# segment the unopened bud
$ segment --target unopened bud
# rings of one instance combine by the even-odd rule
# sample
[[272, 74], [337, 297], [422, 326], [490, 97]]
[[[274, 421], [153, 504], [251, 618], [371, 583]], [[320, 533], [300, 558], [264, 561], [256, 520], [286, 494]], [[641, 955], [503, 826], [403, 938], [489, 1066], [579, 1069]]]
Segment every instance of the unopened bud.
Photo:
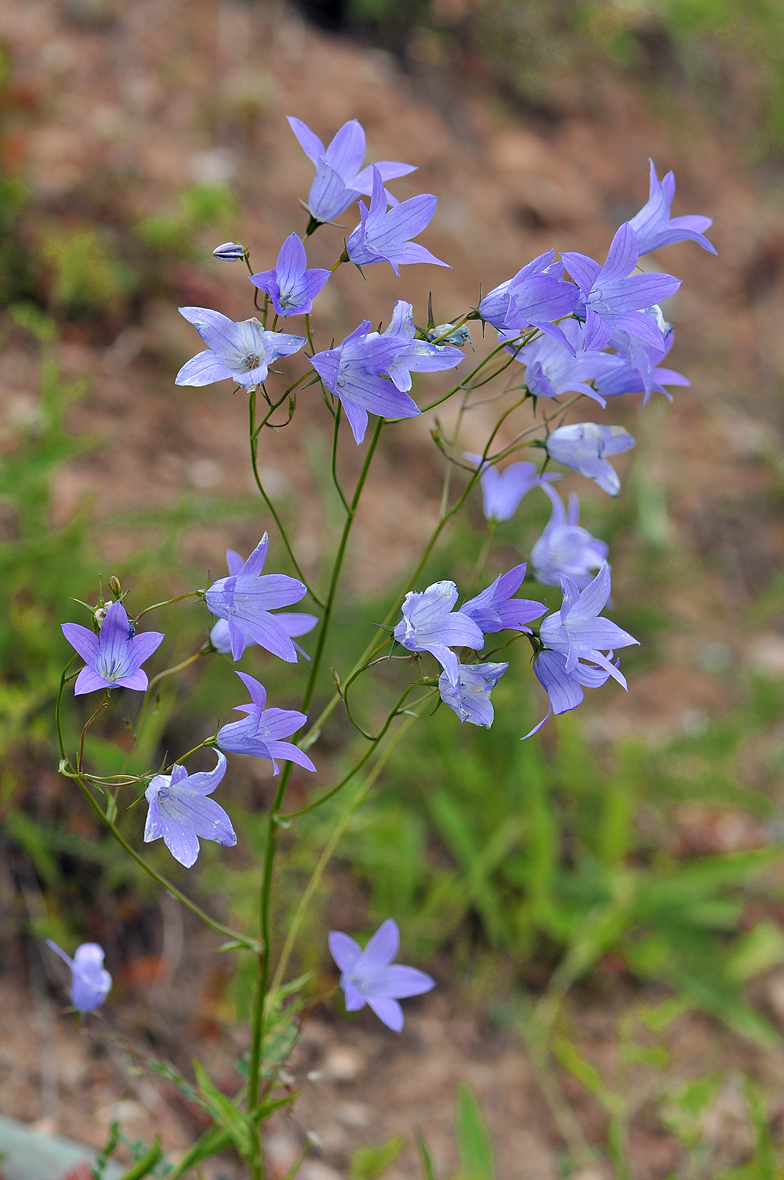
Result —
[[213, 256], [224, 261], [236, 261], [241, 260], [245, 257], [246, 249], [243, 245], [232, 242], [226, 242], [216, 248], [213, 252]]
[[459, 347], [471, 342], [469, 330], [466, 323], [457, 328], [451, 323], [444, 323], [428, 329], [427, 338], [430, 342], [436, 341], [441, 344], [453, 345]]
[[116, 601], [120, 601], [122, 597], [122, 589], [120, 581], [116, 576], [112, 575], [109, 580], [109, 585]]

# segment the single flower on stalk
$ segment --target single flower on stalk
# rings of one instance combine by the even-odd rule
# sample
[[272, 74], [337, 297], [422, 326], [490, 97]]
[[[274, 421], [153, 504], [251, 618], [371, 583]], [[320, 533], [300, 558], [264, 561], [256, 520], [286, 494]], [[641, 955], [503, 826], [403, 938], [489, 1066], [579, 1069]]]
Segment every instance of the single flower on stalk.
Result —
[[571, 315], [580, 298], [580, 292], [574, 283], [563, 281], [564, 263], [554, 261], [554, 251], [550, 250], [523, 267], [513, 278], [501, 284], [483, 297], [477, 309], [479, 316], [500, 331], [509, 331], [510, 337], [519, 336], [527, 328], [536, 327], [543, 333], [569, 345], [561, 326], [552, 322]]
[[392, 963], [399, 949], [399, 932], [396, 922], [390, 918], [384, 922], [370, 939], [364, 951], [354, 939], [341, 932], [331, 931], [329, 935], [330, 953], [341, 972], [340, 985], [344, 992], [347, 1011], [358, 1011], [367, 1004], [385, 1025], [394, 1031], [401, 1031], [405, 1019], [398, 1000], [427, 992], [435, 986], [435, 981], [428, 975], [417, 969]]
[[286, 626], [270, 611], [299, 602], [308, 591], [303, 583], [286, 575], [262, 575], [268, 548], [268, 534], [266, 533], [246, 562], [235, 551], [227, 550], [227, 561], [229, 576], [218, 580], [206, 591], [205, 600], [210, 613], [227, 622], [232, 658], [238, 660], [248, 645], [254, 642], [287, 662], [297, 662], [297, 654]]
[[483, 500], [483, 513], [487, 521], [498, 523], [508, 520], [514, 515], [522, 499], [532, 488], [562, 479], [560, 473], [548, 473], [540, 474], [536, 465], [531, 462], [519, 462], [511, 464], [502, 472], [495, 466], [483, 461], [482, 455], [465, 451], [463, 457], [481, 469], [480, 478]]
[[[457, 348], [445, 343], [436, 344], [416, 338], [416, 330], [413, 318], [413, 306], [408, 302], [399, 299], [395, 305], [390, 322], [381, 335], [407, 341], [408, 346], [406, 350], [398, 353], [385, 371], [397, 388], [406, 393], [412, 388], [411, 372], [431, 372], [448, 370], [455, 367], [465, 359], [464, 354]], [[370, 333], [368, 339], [376, 334]]]
[[548, 608], [542, 603], [532, 600], [512, 598], [524, 580], [527, 563], [523, 563], [496, 578], [494, 582], [477, 596], [463, 604], [459, 612], [474, 621], [484, 634], [494, 633], [506, 629], [519, 630], [530, 634], [530, 629], [526, 624], [542, 616]]
[[391, 418], [406, 418], [416, 416], [421, 412], [411, 397], [397, 386], [388, 375], [388, 371], [398, 358], [411, 354], [411, 342], [406, 338], [371, 331], [371, 323], [366, 319], [337, 347], [316, 354], [310, 360], [327, 389], [339, 398], [357, 444], [361, 443], [366, 433], [369, 413]]
[[619, 477], [605, 456], [624, 452], [634, 447], [635, 441], [632, 435], [621, 426], [601, 426], [595, 423], [586, 422], [559, 427], [545, 439], [546, 450], [551, 459], [576, 470], [585, 477], [594, 481], [611, 496], [617, 496], [620, 489]]
[[575, 319], [563, 323], [563, 333], [566, 343], [548, 336], [540, 337], [518, 350], [515, 345], [516, 330], [505, 330], [499, 334], [500, 341], [511, 340], [508, 349], [520, 363], [526, 366], [525, 383], [531, 395], [537, 398], [554, 398], [567, 393], [581, 393], [605, 406], [605, 398], [589, 384], [618, 364], [615, 357], [597, 350], [586, 350], [584, 346], [586, 328]]
[[[308, 633], [319, 623], [318, 617], [311, 614], [286, 611], [280, 611], [274, 616], [292, 640], [295, 650], [307, 660], [311, 658], [299, 644], [293, 641], [298, 637]], [[210, 641], [217, 652], [224, 655], [228, 655], [232, 652], [229, 625], [227, 620], [220, 618], [215, 624], [210, 633]], [[253, 646], [256, 640], [251, 640], [246, 643], [246, 647]]]
[[649, 199], [645, 205], [629, 222], [637, 237], [640, 255], [646, 254], [660, 247], [684, 240], [692, 240], [711, 253], [716, 254], [716, 249], [703, 233], [712, 225], [712, 218], [699, 215], [688, 215], [670, 218], [670, 207], [675, 194], [675, 180], [673, 172], [668, 172], [659, 182], [653, 161], [649, 159], [650, 171]]
[[93, 1011], [102, 1005], [112, 987], [112, 977], [103, 965], [105, 956], [103, 949], [97, 943], [84, 943], [77, 948], [73, 958], [66, 954], [59, 945], [48, 938], [45, 943], [70, 967], [72, 975], [70, 990], [71, 1003], [81, 1013]]
[[345, 252], [348, 259], [359, 266], [388, 261], [397, 275], [400, 265], [427, 263], [448, 267], [448, 263], [438, 259], [424, 247], [409, 240], [424, 230], [434, 215], [438, 197], [431, 194], [421, 194], [388, 208], [385, 189], [378, 169], [374, 167], [372, 196], [369, 210], [363, 202], [359, 203], [361, 221], [348, 238]]
[[[306, 208], [317, 223], [331, 222], [363, 194], [371, 194], [373, 181], [371, 166], [361, 169], [365, 153], [365, 133], [360, 123], [354, 118], [343, 125], [326, 148], [321, 140], [299, 119], [289, 116], [288, 121], [303, 150], [316, 167], [316, 176], [312, 184]], [[391, 161], [377, 161], [374, 166], [384, 182], [416, 171], [416, 166]], [[390, 203], [395, 203], [395, 198], [387, 192], [386, 196]]]
[[540, 638], [544, 647], [563, 655], [566, 660], [565, 670], [568, 674], [573, 671], [580, 658], [598, 665], [625, 687], [626, 683], [617, 668], [603, 652], [610, 652], [631, 645], [638, 645], [639, 641], [608, 619], [598, 617], [610, 597], [611, 581], [609, 565], [605, 562], [590, 583], [581, 592], [572, 579], [565, 576], [561, 578], [563, 601], [559, 611], [548, 616], [540, 626]]
[[[544, 718], [523, 737], [522, 741], [539, 731], [552, 714], [560, 715], [579, 706], [584, 698], [583, 687], [595, 688], [604, 685], [612, 673], [601, 667], [578, 661], [570, 671], [566, 670], [567, 658], [561, 653], [547, 649], [539, 652], [534, 661], [534, 673], [548, 695], [548, 711]], [[627, 688], [625, 679], [618, 674], [623, 687]]]
[[494, 719], [494, 712], [490, 697], [490, 693], [509, 666], [508, 662], [485, 662], [470, 665], [459, 664], [459, 684], [453, 687], [445, 671], [439, 676], [438, 687], [441, 698], [456, 714], [462, 723], [467, 721], [475, 725], [490, 728]]
[[248, 754], [271, 761], [274, 775], [280, 773], [276, 759], [291, 761], [312, 772], [316, 772], [316, 767], [308, 756], [294, 744], [280, 739], [288, 737], [301, 728], [307, 720], [307, 716], [299, 711], [265, 707], [267, 693], [263, 685], [252, 676], [237, 672], [251, 695], [251, 703], [234, 707], [235, 711], [241, 711], [248, 715], [241, 720], [224, 726], [218, 731], [216, 740], [221, 748], [229, 752]]
[[218, 763], [214, 770], [189, 775], [184, 766], [175, 763], [170, 775], [155, 775], [144, 793], [149, 806], [144, 833], [144, 842], [151, 842], [161, 838], [175, 859], [186, 868], [192, 867], [200, 852], [199, 838], [213, 841], [225, 846], [236, 846], [237, 838], [228, 815], [220, 805], [208, 797], [223, 779], [227, 764], [225, 756], [217, 749]]
[[602, 265], [584, 254], [568, 251], [561, 255], [572, 277], [583, 295], [573, 314], [586, 324], [585, 348], [601, 349], [609, 343], [615, 331], [623, 329], [653, 348], [663, 348], [662, 332], [644, 310], [674, 294], [682, 284], [680, 280], [666, 273], [633, 274], [639, 255], [636, 234], [627, 221], [617, 231], [612, 241], [606, 262]]
[[244, 388], [249, 389], [260, 384], [266, 379], [269, 366], [280, 357], [295, 354], [306, 342], [305, 337], [266, 330], [257, 318], [236, 322], [214, 310], [196, 307], [179, 307], [180, 314], [194, 325], [208, 348], [195, 356], [181, 367], [175, 379], [176, 385], [202, 387], [223, 379], [231, 379]]
[[157, 649], [164, 637], [163, 633], [151, 631], [136, 635], [121, 601], [114, 601], [107, 609], [98, 635], [88, 628], [76, 623], [61, 623], [62, 631], [70, 644], [85, 661], [86, 665], [75, 680], [74, 694], [79, 695], [103, 689], [122, 687], [143, 691], [147, 689], [149, 679], [141, 666]]
[[269, 295], [277, 315], [286, 316], [310, 312], [314, 299], [322, 289], [330, 277], [330, 271], [322, 268], [307, 269], [307, 259], [304, 246], [297, 233], [292, 233], [283, 244], [278, 255], [275, 269], [251, 275], [250, 280], [256, 287]]
[[562, 576], [570, 577], [581, 591], [586, 587], [607, 559], [608, 547], [605, 542], [595, 538], [584, 528], [579, 525], [580, 503], [577, 494], [570, 493], [568, 511], [554, 488], [544, 487], [553, 504], [550, 520], [531, 550], [531, 561], [536, 579], [543, 585], [560, 585]]
[[424, 592], [408, 592], [402, 606], [403, 617], [393, 631], [395, 640], [409, 651], [428, 651], [442, 664], [450, 684], [457, 689], [459, 682], [459, 665], [457, 655], [451, 650], [452, 646], [462, 646], [478, 650], [484, 645], [484, 635], [477, 623], [462, 612], [453, 610], [459, 594], [454, 582], [445, 580], [431, 585]]

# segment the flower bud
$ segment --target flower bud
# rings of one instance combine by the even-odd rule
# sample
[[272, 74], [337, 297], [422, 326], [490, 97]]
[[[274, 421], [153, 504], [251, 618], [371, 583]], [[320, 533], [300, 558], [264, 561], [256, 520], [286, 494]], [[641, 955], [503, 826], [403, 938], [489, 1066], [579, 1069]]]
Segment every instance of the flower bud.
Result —
[[243, 245], [232, 242], [226, 242], [216, 248], [213, 252], [213, 256], [224, 261], [236, 261], [241, 260], [245, 257], [246, 249]]
[[431, 342], [436, 341], [440, 344], [452, 345], [460, 347], [470, 342], [470, 334], [467, 325], [463, 324], [457, 328], [451, 323], [444, 323], [428, 329], [427, 340]]
[[112, 575], [109, 580], [110, 588], [114, 596], [115, 600], [119, 601], [122, 597], [122, 589], [120, 581], [115, 575]]

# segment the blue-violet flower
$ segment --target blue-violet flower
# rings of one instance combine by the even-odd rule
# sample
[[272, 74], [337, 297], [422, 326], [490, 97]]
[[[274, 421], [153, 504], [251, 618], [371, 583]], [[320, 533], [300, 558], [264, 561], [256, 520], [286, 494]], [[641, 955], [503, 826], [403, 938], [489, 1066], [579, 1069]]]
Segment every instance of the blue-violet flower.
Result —
[[382, 1022], [394, 1031], [401, 1031], [404, 1022], [403, 1011], [397, 1000], [424, 993], [435, 986], [435, 981], [428, 975], [417, 969], [391, 963], [399, 950], [399, 932], [396, 922], [390, 918], [384, 922], [370, 939], [364, 951], [354, 939], [343, 933], [332, 930], [329, 935], [329, 947], [333, 958], [341, 972], [340, 985], [344, 992], [347, 1011], [358, 1011], [367, 1003]]
[[[514, 514], [522, 499], [532, 488], [556, 481], [563, 477], [558, 473], [546, 473], [540, 475], [537, 466], [533, 463], [524, 461], [511, 464], [502, 473], [493, 465], [485, 463], [480, 475], [480, 481], [483, 498], [483, 513], [486, 519], [498, 523], [510, 519]], [[479, 467], [482, 463], [482, 456], [471, 452], [465, 452], [463, 457]]]
[[675, 194], [675, 180], [673, 172], [669, 172], [659, 182], [653, 161], [649, 158], [650, 170], [649, 198], [644, 207], [628, 222], [636, 233], [640, 255], [644, 255], [660, 247], [687, 239], [694, 240], [707, 251], [716, 254], [715, 248], [703, 233], [712, 225], [712, 218], [699, 215], [689, 215], [670, 218], [670, 207]]
[[431, 585], [424, 592], [409, 592], [405, 597], [402, 607], [403, 618], [394, 629], [394, 638], [405, 648], [412, 651], [428, 651], [442, 664], [450, 683], [456, 688], [459, 683], [458, 658], [449, 646], [463, 646], [478, 650], [484, 645], [484, 637], [481, 628], [468, 616], [454, 609], [459, 594], [454, 582], [444, 580]]
[[513, 629], [530, 633], [530, 628], [525, 625], [546, 613], [546, 606], [538, 601], [512, 598], [521, 585], [526, 573], [526, 563], [522, 563], [499, 577], [487, 588], [474, 598], [464, 603], [459, 612], [474, 621], [484, 634], [492, 633], [507, 629]]
[[509, 667], [508, 662], [499, 663], [485, 662], [471, 665], [459, 664], [459, 684], [456, 688], [450, 682], [445, 671], [440, 675], [438, 685], [441, 698], [445, 704], [452, 708], [462, 723], [467, 721], [476, 725], [489, 728], [493, 724], [494, 712], [490, 698], [490, 694], [497, 682]]
[[559, 427], [546, 438], [546, 452], [555, 461], [577, 470], [585, 477], [594, 481], [610, 495], [616, 496], [620, 489], [620, 481], [614, 469], [604, 456], [627, 451], [636, 444], [632, 435], [620, 426], [601, 426], [594, 423], [586, 422]]
[[265, 709], [267, 692], [261, 683], [249, 675], [236, 672], [251, 694], [251, 704], [235, 706], [235, 711], [242, 711], [248, 715], [240, 721], [228, 724], [219, 729], [216, 740], [221, 747], [230, 753], [244, 753], [271, 760], [274, 774], [280, 773], [276, 759], [291, 761], [314, 773], [316, 768], [310, 758], [294, 744], [280, 739], [288, 737], [302, 727], [308, 718], [299, 711], [274, 708]]
[[149, 805], [144, 832], [144, 842], [152, 842], [162, 837], [166, 846], [177, 861], [188, 869], [194, 864], [199, 854], [199, 838], [214, 841], [224, 846], [236, 846], [237, 838], [228, 815], [220, 805], [208, 797], [223, 779], [227, 764], [225, 756], [217, 750], [218, 763], [214, 770], [189, 775], [182, 764], [174, 764], [170, 775], [155, 775], [144, 793]]
[[433, 194], [420, 194], [389, 208], [381, 174], [377, 168], [373, 167], [373, 185], [370, 209], [361, 200], [359, 204], [361, 221], [348, 238], [346, 245], [346, 254], [349, 260], [357, 265], [367, 265], [387, 260], [398, 275], [400, 265], [427, 263], [448, 267], [448, 264], [438, 259], [424, 247], [409, 240], [424, 230], [434, 215], [437, 199]]
[[74, 686], [74, 694], [78, 695], [107, 688], [122, 687], [143, 691], [148, 687], [148, 676], [140, 667], [156, 650], [164, 638], [164, 634], [152, 631], [136, 635], [121, 601], [111, 603], [107, 609], [98, 635], [80, 624], [66, 623], [61, 625], [63, 633], [70, 644], [85, 661], [87, 666], [80, 671]]
[[580, 502], [576, 494], [570, 493], [568, 513], [560, 497], [554, 489], [548, 487], [544, 489], [550, 497], [553, 505], [550, 519], [542, 534], [531, 549], [531, 559], [536, 579], [544, 585], [559, 585], [563, 576], [571, 578], [581, 591], [585, 588], [607, 559], [608, 547], [605, 542], [595, 538], [584, 528], [579, 525]]
[[307, 269], [307, 259], [304, 246], [297, 233], [292, 233], [283, 244], [279, 252], [275, 269], [251, 275], [250, 280], [255, 286], [269, 295], [276, 313], [280, 316], [309, 313], [314, 299], [322, 289], [330, 277], [330, 271], [322, 268]]
[[112, 986], [112, 977], [103, 965], [105, 955], [103, 949], [97, 943], [84, 943], [77, 948], [72, 960], [54, 941], [47, 939], [46, 944], [70, 967], [72, 974], [70, 996], [73, 1006], [82, 1013], [96, 1010], [104, 1001]]
[[303, 336], [267, 331], [256, 317], [240, 322], [236, 322], [214, 310], [196, 307], [179, 307], [182, 316], [195, 326], [203, 340], [209, 347], [192, 358], [180, 369], [175, 380], [175, 384], [201, 387], [223, 379], [231, 379], [246, 389], [260, 384], [266, 379], [269, 365], [280, 357], [294, 354], [307, 342]]

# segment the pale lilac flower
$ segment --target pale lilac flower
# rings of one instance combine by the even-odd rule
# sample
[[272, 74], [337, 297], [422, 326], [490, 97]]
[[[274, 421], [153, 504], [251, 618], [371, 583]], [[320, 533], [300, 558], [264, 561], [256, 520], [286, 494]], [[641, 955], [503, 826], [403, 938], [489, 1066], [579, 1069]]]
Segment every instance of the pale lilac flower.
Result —
[[500, 331], [507, 330], [518, 335], [526, 328], [537, 327], [544, 333], [565, 342], [562, 329], [551, 321], [570, 316], [580, 299], [580, 292], [573, 282], [562, 281], [564, 263], [554, 261], [554, 251], [550, 250], [523, 267], [513, 278], [501, 284], [484, 297], [477, 308], [480, 317]]
[[330, 271], [322, 268], [307, 269], [307, 259], [304, 246], [297, 233], [292, 233], [283, 244], [279, 252], [275, 269], [250, 276], [250, 282], [270, 296], [276, 313], [280, 316], [308, 313], [311, 309], [313, 301], [330, 277]]
[[308, 590], [303, 583], [286, 575], [262, 575], [268, 548], [268, 534], [265, 533], [257, 547], [245, 562], [233, 551], [227, 550], [228, 577], [217, 580], [206, 592], [205, 599], [208, 608], [212, 614], [227, 621], [232, 658], [238, 660], [248, 645], [254, 642], [287, 662], [297, 662], [297, 655], [289, 633], [279, 617], [270, 613], [274, 609], [292, 605], [301, 600]]
[[[318, 617], [311, 614], [285, 611], [281, 611], [274, 616], [292, 640], [311, 631], [318, 623]], [[215, 624], [210, 633], [210, 642], [218, 653], [226, 655], [231, 654], [231, 641], [228, 621], [221, 618]], [[310, 657], [300, 645], [294, 642], [293, 646], [307, 661]], [[252, 640], [246, 643], [246, 647], [253, 646], [256, 641]]]
[[[532, 396], [538, 398], [553, 398], [568, 393], [582, 393], [605, 406], [605, 400], [589, 383], [613, 368], [616, 363], [615, 358], [601, 351], [585, 349], [585, 327], [576, 320], [569, 320], [562, 326], [566, 343], [548, 336], [540, 337], [517, 350], [511, 342], [508, 349], [518, 361], [526, 366], [525, 383]], [[518, 333], [514, 329], [501, 332], [498, 339], [514, 341]]]
[[[610, 677], [611, 673], [603, 668], [578, 661], [570, 671], [566, 671], [567, 659], [563, 654], [550, 650], [544, 650], [539, 652], [534, 661], [534, 671], [539, 681], [547, 692], [549, 705], [547, 714], [521, 741], [531, 736], [543, 726], [552, 713], [560, 715], [579, 706], [584, 698], [583, 687], [601, 687]], [[622, 684], [626, 689], [626, 681], [621, 677]]]
[[421, 194], [388, 208], [383, 182], [378, 169], [374, 167], [372, 196], [369, 210], [361, 200], [359, 204], [361, 221], [348, 238], [346, 245], [346, 254], [349, 260], [357, 265], [367, 265], [387, 260], [398, 275], [400, 265], [427, 263], [448, 267], [448, 264], [438, 259], [424, 247], [409, 240], [424, 230], [434, 215], [437, 199], [433, 194]]
[[[399, 299], [395, 305], [390, 323], [381, 335], [407, 341], [408, 347], [405, 351], [398, 353], [385, 371], [399, 390], [407, 393], [412, 387], [411, 372], [429, 372], [446, 370], [455, 367], [466, 358], [460, 350], [445, 343], [437, 344], [417, 339], [412, 304]], [[369, 332], [368, 340], [376, 334]]]
[[663, 350], [646, 347], [640, 341], [635, 349], [629, 349], [632, 359], [617, 354], [613, 359], [616, 363], [596, 380], [596, 389], [605, 398], [631, 393], [644, 392], [643, 405], [647, 403], [652, 391], [661, 392], [672, 403], [673, 397], [664, 385], [689, 386], [690, 382], [685, 376], [675, 371], [661, 367], [659, 363], [670, 352], [674, 339], [674, 333], [668, 324]]
[[224, 261], [238, 261], [243, 259], [246, 253], [246, 249], [243, 245], [231, 242], [227, 242], [219, 246], [213, 250], [213, 256]]
[[74, 693], [78, 695], [107, 688], [122, 687], [143, 691], [148, 687], [148, 676], [140, 667], [156, 650], [164, 638], [164, 634], [152, 631], [136, 635], [121, 602], [115, 601], [107, 608], [98, 636], [91, 630], [75, 623], [65, 623], [61, 625], [63, 633], [70, 644], [85, 661], [87, 666], [81, 670], [75, 682]]
[[[371, 167], [361, 168], [365, 152], [365, 133], [360, 123], [355, 119], [344, 124], [336, 134], [328, 147], [299, 119], [289, 117], [290, 126], [307, 155], [316, 166], [316, 176], [311, 187], [307, 207], [314, 220], [320, 223], [329, 222], [339, 215], [362, 194], [371, 194], [373, 181]], [[384, 181], [406, 175], [416, 170], [415, 166], [391, 161], [379, 161], [374, 165]], [[386, 194], [391, 203], [395, 201], [391, 194]]]
[[155, 775], [144, 793], [149, 806], [144, 833], [144, 842], [151, 842], [161, 838], [175, 859], [186, 868], [192, 867], [200, 852], [199, 838], [213, 841], [225, 846], [236, 846], [237, 838], [227, 812], [212, 799], [207, 798], [223, 779], [227, 764], [225, 756], [216, 749], [218, 763], [214, 770], [189, 775], [183, 765], [175, 764], [170, 775]]
[[248, 390], [266, 379], [269, 365], [282, 356], [292, 355], [306, 343], [305, 338], [296, 335], [267, 331], [256, 317], [236, 323], [215, 310], [196, 307], [179, 307], [180, 314], [195, 326], [203, 340], [209, 347], [192, 358], [180, 369], [175, 380], [175, 384], [201, 387], [223, 379], [231, 379]]
[[665, 273], [633, 274], [639, 254], [635, 232], [627, 221], [620, 227], [613, 238], [604, 266], [587, 256], [576, 252], [562, 252], [562, 257], [570, 273], [582, 292], [582, 299], [573, 313], [586, 323], [586, 348], [600, 349], [607, 345], [617, 329], [624, 329], [655, 349], [664, 346], [661, 332], [644, 310], [674, 294], [680, 286], [680, 280]]
[[409, 592], [405, 597], [402, 607], [403, 618], [394, 629], [394, 638], [405, 648], [412, 651], [428, 651], [441, 663], [451, 684], [456, 687], [459, 682], [458, 659], [450, 646], [463, 646], [479, 650], [484, 645], [484, 636], [478, 624], [461, 612], [453, 611], [459, 594], [453, 581], [440, 581], [430, 586], [423, 592]]
[[84, 943], [78, 947], [72, 960], [54, 941], [47, 939], [46, 944], [70, 967], [72, 974], [70, 996], [73, 1006], [81, 1012], [88, 1012], [97, 1009], [104, 1001], [112, 986], [112, 978], [103, 965], [105, 955], [103, 949], [97, 943]]
[[629, 222], [637, 237], [640, 255], [644, 255], [660, 247], [687, 239], [694, 240], [707, 251], [716, 254], [715, 248], [702, 232], [711, 227], [712, 219], [701, 215], [689, 215], [670, 218], [670, 208], [675, 192], [675, 179], [672, 170], [659, 182], [653, 161], [649, 158], [650, 170], [650, 181], [649, 198], [646, 204]]
[[540, 626], [540, 638], [545, 647], [566, 656], [565, 672], [572, 673], [580, 657], [598, 665], [625, 687], [626, 683], [616, 666], [602, 652], [639, 644], [637, 640], [610, 620], [597, 617], [607, 602], [611, 589], [610, 569], [606, 561], [587, 587], [581, 591], [570, 577], [561, 577], [563, 600], [560, 611], [547, 617]]
[[354, 939], [343, 933], [332, 930], [329, 935], [330, 953], [341, 972], [340, 985], [344, 992], [347, 1011], [358, 1011], [367, 1003], [382, 1022], [394, 1031], [401, 1031], [404, 1021], [403, 1012], [398, 1000], [421, 994], [435, 986], [435, 981], [428, 975], [417, 969], [391, 963], [399, 950], [399, 932], [396, 922], [390, 918], [383, 923], [369, 941], [364, 951]]
[[357, 444], [362, 442], [367, 428], [369, 412], [381, 417], [404, 418], [416, 416], [421, 412], [411, 397], [397, 387], [386, 373], [399, 357], [411, 356], [411, 344], [407, 338], [371, 332], [371, 321], [365, 320], [336, 348], [317, 353], [310, 361], [327, 388], [340, 400]]
[[308, 756], [295, 745], [282, 739], [290, 736], [304, 725], [307, 720], [306, 715], [298, 711], [275, 708], [265, 709], [266, 691], [263, 685], [251, 676], [237, 672], [251, 695], [251, 703], [234, 707], [234, 711], [244, 712], [248, 715], [240, 721], [225, 725], [218, 732], [216, 741], [227, 752], [249, 754], [272, 761], [274, 775], [280, 773], [276, 759], [291, 761], [312, 772], [316, 772], [316, 767]]
[[[559, 473], [550, 473], [540, 474], [535, 464], [530, 462], [520, 462], [509, 465], [502, 473], [493, 465], [485, 463], [480, 475], [480, 481], [483, 497], [483, 514], [488, 521], [501, 522], [510, 519], [516, 511], [522, 499], [533, 488], [563, 478]], [[482, 465], [482, 456], [474, 453], [466, 452], [463, 457], [479, 467]]]
[[493, 633], [506, 629], [519, 630], [530, 634], [530, 628], [525, 625], [547, 613], [545, 605], [537, 601], [512, 598], [524, 580], [527, 563], [522, 563], [499, 577], [487, 588], [477, 596], [463, 604], [459, 612], [474, 621], [484, 634]]
[[446, 672], [440, 675], [438, 685], [441, 698], [456, 714], [462, 723], [466, 721], [476, 725], [489, 728], [493, 724], [494, 712], [490, 697], [491, 692], [500, 678], [508, 668], [508, 662], [501, 663], [485, 662], [472, 665], [459, 664], [459, 684], [456, 688], [450, 682]]
[[606, 543], [593, 537], [587, 530], [579, 525], [580, 502], [578, 496], [571, 492], [567, 514], [560, 496], [550, 487], [544, 489], [550, 497], [553, 505], [550, 519], [542, 534], [531, 549], [531, 560], [537, 580], [544, 585], [560, 585], [562, 576], [570, 577], [581, 591], [585, 588], [607, 559], [608, 549]]
[[585, 477], [591, 479], [610, 495], [616, 496], [620, 489], [620, 481], [614, 469], [604, 456], [627, 451], [635, 445], [635, 440], [628, 431], [619, 426], [600, 426], [594, 423], [578, 423], [557, 428], [546, 438], [546, 449], [549, 456], [557, 462], [577, 470]]

